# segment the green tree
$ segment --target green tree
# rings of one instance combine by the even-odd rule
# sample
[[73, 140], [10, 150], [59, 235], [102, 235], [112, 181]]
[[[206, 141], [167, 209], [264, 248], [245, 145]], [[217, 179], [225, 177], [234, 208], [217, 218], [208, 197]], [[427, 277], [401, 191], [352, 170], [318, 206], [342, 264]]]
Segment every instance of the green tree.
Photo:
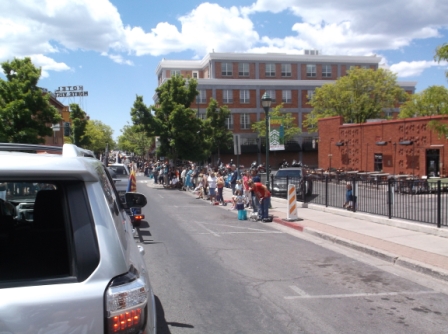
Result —
[[212, 152], [217, 151], [219, 158], [220, 153], [220, 149], [225, 149], [229, 148], [232, 144], [233, 140], [233, 135], [231, 131], [227, 129], [226, 122], [231, 113], [227, 106], [220, 106], [216, 100], [212, 98], [206, 110], [206, 118], [204, 122], [204, 128], [208, 130], [206, 140], [208, 141], [208, 145]]
[[[283, 103], [273, 108], [269, 113], [269, 117], [273, 116], [274, 117], [283, 116], [284, 136], [285, 143], [293, 139], [293, 137], [301, 133], [301, 129], [293, 124], [297, 123], [291, 113], [286, 113], [282, 112], [283, 107]], [[265, 119], [259, 121], [252, 124], [251, 127], [254, 132], [257, 132], [259, 137], [266, 137], [266, 123]]]
[[9, 61], [2, 63], [3, 71], [6, 77], [6, 81], [0, 79], [0, 142], [27, 143], [36, 144], [45, 142], [45, 136], [52, 136], [53, 132], [50, 125], [59, 123], [62, 119], [59, 112], [49, 103], [50, 95], [43, 93], [41, 89], [37, 87], [38, 81], [41, 75], [41, 69], [34, 66], [29, 58], [19, 59], [15, 59], [9, 63]]
[[85, 148], [93, 151], [97, 155], [106, 151], [106, 145], [112, 150], [116, 145], [116, 144], [112, 137], [113, 131], [111, 127], [105, 124], [98, 120], [88, 120], [87, 123], [84, 136], [89, 137], [89, 144], [84, 147]]
[[426, 116], [438, 115], [443, 114], [448, 114], [448, 89], [443, 86], [431, 86], [419, 93], [411, 95], [409, 100], [402, 105], [400, 109], [399, 118], [404, 118]]
[[138, 126], [125, 125], [120, 131], [122, 132], [122, 135], [118, 137], [118, 146], [120, 150], [129, 152], [133, 152], [137, 155], [141, 156], [145, 156], [148, 152], [151, 147], [154, 146], [154, 137], [148, 137], [147, 133], [140, 127]]
[[[448, 43], [445, 43], [440, 46], [437, 47], [436, 50], [434, 58], [439, 64], [442, 61], [448, 61]], [[448, 79], [448, 71], [445, 72], [447, 77]]]
[[86, 148], [91, 144], [90, 139], [88, 135], [86, 135], [86, 130], [89, 118], [86, 113], [82, 110], [78, 104], [74, 103], [69, 105], [70, 109], [71, 129], [70, 134], [71, 132], [71, 137], [65, 137], [64, 140], [67, 143], [72, 143], [76, 145], [81, 147]]
[[160, 144], [158, 151], [158, 155], [167, 157], [175, 160], [178, 158], [187, 160], [198, 161], [203, 160], [209, 156], [210, 150], [209, 143], [207, 143], [204, 128], [204, 122], [196, 116], [196, 111], [189, 107], [199, 93], [196, 89], [197, 85], [197, 81], [193, 79], [186, 80], [180, 76], [174, 76], [156, 89], [158, 99], [157, 104], [149, 107], [145, 106], [143, 102], [143, 97], [138, 95], [131, 111], [132, 120], [134, 125], [141, 125], [146, 131], [148, 136], [158, 136]]
[[309, 102], [314, 108], [303, 124], [311, 131], [316, 131], [318, 120], [322, 118], [336, 116], [342, 116], [345, 123], [363, 123], [368, 119], [381, 117], [385, 109], [394, 109], [397, 102], [407, 100], [408, 95], [397, 83], [395, 74], [385, 69], [371, 70], [373, 69], [352, 68], [347, 75], [340, 78], [334, 83], [330, 84], [326, 84], [319, 88], [316, 88], [315, 93]]

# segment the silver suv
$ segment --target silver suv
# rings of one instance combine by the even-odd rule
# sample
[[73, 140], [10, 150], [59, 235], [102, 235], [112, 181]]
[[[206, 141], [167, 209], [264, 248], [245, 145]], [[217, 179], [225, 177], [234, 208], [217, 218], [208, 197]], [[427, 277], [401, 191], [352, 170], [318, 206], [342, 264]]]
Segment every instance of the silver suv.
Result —
[[[47, 146], [16, 144], [0, 144], [0, 333], [155, 333], [156, 324], [155, 301], [143, 255], [145, 250], [134, 241], [131, 223], [124, 209], [131, 207], [142, 207], [146, 205], [146, 197], [138, 193], [125, 193], [125, 204], [120, 201], [109, 172], [100, 161], [94, 158], [92, 153], [72, 145], [64, 145], [63, 149]], [[58, 149], [63, 152], [56, 154], [47, 153]]]

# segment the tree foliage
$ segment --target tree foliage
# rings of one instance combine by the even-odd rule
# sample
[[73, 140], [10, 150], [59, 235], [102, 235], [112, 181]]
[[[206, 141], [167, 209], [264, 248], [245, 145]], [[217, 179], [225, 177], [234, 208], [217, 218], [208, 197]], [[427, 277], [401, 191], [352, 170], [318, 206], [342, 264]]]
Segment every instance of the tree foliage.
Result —
[[158, 136], [160, 145], [158, 152], [159, 155], [174, 159], [183, 159], [195, 161], [205, 160], [210, 153], [210, 149], [207, 145], [204, 127], [204, 122], [196, 116], [196, 111], [189, 107], [199, 93], [196, 89], [197, 85], [197, 81], [193, 79], [186, 80], [180, 76], [174, 76], [156, 89], [158, 98], [157, 105], [147, 107], [143, 102], [143, 97], [138, 95], [131, 111], [132, 120], [134, 125], [142, 126], [146, 130], [148, 136]]
[[225, 149], [229, 148], [232, 144], [233, 140], [233, 135], [231, 131], [227, 129], [226, 122], [231, 113], [227, 106], [219, 106], [218, 102], [212, 98], [206, 110], [206, 118], [204, 122], [204, 128], [206, 132], [206, 136], [207, 146], [213, 152], [217, 151], [219, 156], [220, 149]]
[[[408, 101], [402, 105], [399, 116], [399, 118], [404, 118], [428, 116], [439, 115], [448, 115], [448, 89], [443, 86], [431, 86], [421, 92], [412, 95]], [[436, 131], [440, 135], [448, 135], [448, 126], [437, 120], [431, 120], [429, 123], [429, 127]]]
[[397, 84], [396, 75], [388, 70], [382, 69], [377, 70], [357, 68], [349, 70], [347, 75], [340, 78], [334, 83], [330, 84], [326, 84], [319, 88], [316, 88], [314, 96], [310, 99], [310, 104], [314, 108], [303, 124], [311, 131], [316, 131], [318, 120], [322, 118], [336, 116], [343, 116], [344, 122], [351, 123], [363, 123], [368, 119], [380, 117], [385, 109], [390, 109], [394, 108], [397, 102], [406, 100], [408, 94]]
[[106, 151], [106, 145], [111, 149], [115, 148], [116, 144], [112, 137], [113, 131], [111, 127], [105, 124], [98, 120], [88, 120], [85, 131], [84, 136], [89, 138], [89, 144], [84, 147], [85, 148], [91, 150], [98, 155]]
[[[292, 113], [286, 113], [282, 112], [283, 107], [283, 103], [273, 108], [269, 113], [269, 117], [273, 116], [276, 117], [280, 116], [283, 117], [284, 137], [285, 143], [293, 139], [294, 136], [301, 133], [301, 129], [293, 124], [297, 122], [292, 115]], [[266, 120], [264, 119], [259, 121], [252, 124], [251, 127], [254, 132], [257, 132], [259, 137], [266, 137]]]
[[65, 137], [65, 142], [74, 144], [81, 147], [86, 148], [91, 144], [89, 136], [86, 133], [88, 121], [89, 119], [86, 113], [82, 110], [78, 104], [73, 103], [69, 105], [70, 109], [71, 128], [70, 131], [71, 134], [69, 138]]
[[[436, 61], [440, 63], [442, 61], [448, 61], [448, 43], [445, 43], [440, 46], [437, 47], [436, 50], [434, 58]], [[446, 76], [448, 79], [448, 71], [446, 71]]]
[[43, 93], [41, 89], [37, 86], [41, 73], [41, 69], [34, 66], [29, 58], [19, 59], [15, 59], [10, 62], [8, 61], [1, 64], [7, 81], [0, 79], [0, 142], [27, 143], [36, 144], [45, 142], [45, 136], [52, 136], [53, 132], [51, 125], [56, 124], [61, 120], [61, 116], [55, 107], [49, 103], [50, 95]]
[[121, 130], [122, 134], [118, 138], [118, 148], [123, 151], [129, 152], [133, 152], [137, 155], [144, 156], [154, 144], [154, 137], [149, 137], [142, 127], [134, 125], [125, 125]]
[[411, 95], [409, 100], [402, 105], [400, 109], [399, 118], [405, 118], [421, 116], [428, 116], [444, 114], [448, 114], [448, 90], [443, 86], [431, 86], [421, 92]]

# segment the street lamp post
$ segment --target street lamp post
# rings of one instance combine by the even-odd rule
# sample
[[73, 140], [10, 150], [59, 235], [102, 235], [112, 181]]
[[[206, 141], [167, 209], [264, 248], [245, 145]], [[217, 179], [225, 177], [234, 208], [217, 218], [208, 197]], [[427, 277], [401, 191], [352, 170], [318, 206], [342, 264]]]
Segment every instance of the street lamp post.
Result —
[[269, 173], [270, 175], [269, 164], [269, 108], [270, 110], [272, 100], [269, 95], [265, 92], [261, 99], [261, 103], [263, 108], [265, 112], [266, 130], [266, 186], [270, 191]]

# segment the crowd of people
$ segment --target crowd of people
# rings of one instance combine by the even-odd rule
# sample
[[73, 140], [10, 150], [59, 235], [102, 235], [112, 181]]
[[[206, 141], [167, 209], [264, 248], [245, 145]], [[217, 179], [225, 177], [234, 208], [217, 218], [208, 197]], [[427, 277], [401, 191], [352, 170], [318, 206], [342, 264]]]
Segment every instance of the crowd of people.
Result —
[[[179, 167], [171, 167], [166, 163], [158, 161], [152, 164], [150, 162], [144, 170], [145, 175], [154, 179], [154, 183], [158, 183], [168, 187], [172, 187], [187, 191], [191, 191], [195, 194], [197, 199], [203, 199], [208, 201], [212, 205], [219, 205], [224, 206], [231, 202], [231, 210], [251, 210], [258, 213], [258, 219], [268, 221], [269, 217], [268, 211], [270, 206], [270, 199], [271, 195], [268, 189], [261, 182], [257, 169], [243, 170], [238, 170], [234, 164], [230, 165], [228, 170], [225, 174], [217, 167], [210, 166], [210, 165], [199, 167], [192, 163]], [[224, 199], [224, 187], [229, 187], [232, 193], [231, 198]]]
[[[271, 195], [266, 186], [262, 184], [257, 168], [246, 169], [238, 170], [235, 164], [230, 164], [228, 170], [224, 171], [216, 166], [207, 165], [202, 167], [190, 162], [181, 166], [171, 166], [168, 161], [154, 160], [147, 160], [140, 158], [131, 158], [123, 155], [118, 157], [119, 161], [128, 165], [129, 168], [141, 172], [146, 176], [152, 179], [155, 184], [159, 184], [169, 188], [175, 188], [186, 191], [190, 191], [196, 194], [196, 198], [206, 200], [213, 205], [220, 205], [224, 206], [231, 203], [231, 210], [251, 210], [258, 213], [258, 219], [268, 221], [269, 217], [268, 211], [270, 206], [270, 201]], [[224, 199], [224, 187], [230, 188], [232, 193], [231, 198]]]

